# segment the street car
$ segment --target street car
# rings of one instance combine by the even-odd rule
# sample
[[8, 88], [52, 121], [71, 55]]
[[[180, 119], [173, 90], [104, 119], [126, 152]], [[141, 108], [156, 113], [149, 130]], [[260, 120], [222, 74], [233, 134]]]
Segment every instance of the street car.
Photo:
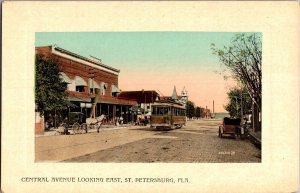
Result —
[[150, 118], [150, 125], [151, 127], [155, 127], [157, 129], [173, 129], [180, 128], [185, 125], [186, 125], [186, 114], [184, 106], [182, 104], [169, 100], [163, 100], [155, 102], [152, 106], [152, 114]]

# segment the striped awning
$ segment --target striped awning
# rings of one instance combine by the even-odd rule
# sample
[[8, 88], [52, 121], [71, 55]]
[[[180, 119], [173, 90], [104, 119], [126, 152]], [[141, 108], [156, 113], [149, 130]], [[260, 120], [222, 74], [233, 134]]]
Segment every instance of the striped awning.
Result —
[[72, 81], [64, 72], [60, 72], [59, 75], [61, 78], [63, 82], [70, 84], [72, 83]]
[[112, 85], [112, 93], [120, 93], [121, 92], [119, 88], [114, 85]]
[[87, 84], [84, 80], [84, 79], [78, 76], [75, 77], [75, 82], [76, 86], [87, 86]]
[[100, 89], [100, 87], [98, 83], [94, 80], [90, 78], [89, 81], [89, 88], [95, 88]]

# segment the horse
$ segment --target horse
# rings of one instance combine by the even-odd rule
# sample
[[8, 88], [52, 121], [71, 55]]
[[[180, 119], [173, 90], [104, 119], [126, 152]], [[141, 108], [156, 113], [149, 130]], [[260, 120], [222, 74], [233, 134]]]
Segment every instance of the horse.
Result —
[[96, 125], [97, 127], [97, 131], [99, 134], [99, 130], [101, 125], [104, 119], [105, 121], [106, 117], [104, 114], [101, 115], [95, 118], [87, 118], [86, 120], [86, 124], [89, 125]]

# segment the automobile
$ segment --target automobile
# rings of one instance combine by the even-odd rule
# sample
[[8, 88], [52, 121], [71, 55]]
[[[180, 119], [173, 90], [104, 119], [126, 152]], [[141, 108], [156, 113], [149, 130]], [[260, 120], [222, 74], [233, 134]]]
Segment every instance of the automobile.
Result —
[[222, 138], [224, 134], [230, 135], [236, 138], [236, 136], [240, 136], [240, 137], [244, 134], [242, 133], [241, 132], [241, 119], [239, 118], [234, 118], [224, 117], [222, 123], [223, 124], [219, 126], [219, 137]]

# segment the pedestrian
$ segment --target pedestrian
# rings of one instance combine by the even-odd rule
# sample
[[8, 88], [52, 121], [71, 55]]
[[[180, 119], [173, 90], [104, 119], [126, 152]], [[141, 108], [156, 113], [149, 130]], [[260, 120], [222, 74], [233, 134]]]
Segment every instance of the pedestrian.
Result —
[[148, 119], [146, 115], [144, 121], [144, 125], [145, 127], [148, 123]]
[[53, 127], [53, 118], [51, 113], [50, 112], [48, 119], [48, 129], [51, 130], [49, 129]]
[[119, 117], [117, 117], [115, 121], [115, 125], [118, 126], [119, 126]]
[[69, 126], [68, 119], [66, 116], [62, 123], [64, 128], [64, 134], [67, 135], [69, 134], [68, 129], [68, 124]]
[[123, 125], [123, 117], [121, 115], [120, 120], [120, 124]]

